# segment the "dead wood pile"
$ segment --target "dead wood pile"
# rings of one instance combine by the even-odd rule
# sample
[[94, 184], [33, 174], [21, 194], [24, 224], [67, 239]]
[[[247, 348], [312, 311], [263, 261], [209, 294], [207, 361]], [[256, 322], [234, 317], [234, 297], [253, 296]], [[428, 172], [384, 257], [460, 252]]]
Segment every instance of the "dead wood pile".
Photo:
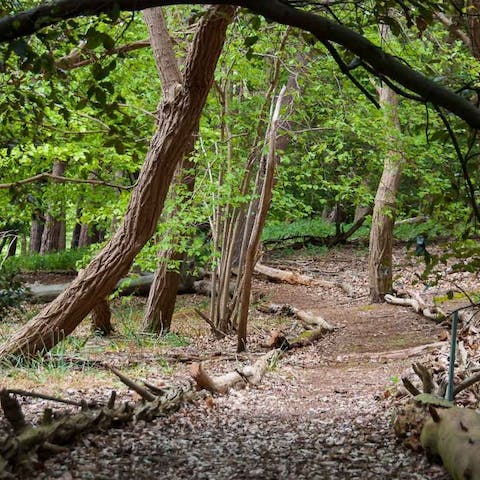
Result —
[[[116, 392], [113, 391], [107, 405], [97, 406], [93, 403], [81, 402], [80, 412], [71, 414], [67, 413], [55, 414], [52, 409], [46, 408], [37, 423], [33, 424], [26, 421], [16, 394], [45, 397], [31, 392], [13, 392], [5, 389], [0, 391], [0, 402], [4, 415], [11, 427], [9, 434], [0, 439], [0, 479], [14, 479], [19, 472], [25, 473], [31, 471], [39, 461], [47, 455], [61, 451], [78, 436], [84, 433], [118, 427], [134, 420], [142, 420], [149, 421], [158, 416], [164, 415], [177, 409], [185, 402], [199, 398], [200, 394], [193, 389], [191, 385], [166, 389], [159, 389], [152, 385], [142, 386], [129, 379], [119, 372], [112, 369], [119, 378], [143, 398], [136, 404], [125, 402], [116, 406]], [[48, 399], [65, 403], [69, 402], [48, 396]]]
[[[480, 406], [480, 347], [478, 341], [479, 330], [478, 305], [471, 304], [458, 311], [459, 321], [455, 375], [452, 390], [455, 401], [460, 407], [444, 399], [448, 386], [448, 373], [451, 351], [450, 333], [445, 329], [441, 335], [444, 342], [434, 351], [428, 364], [413, 364], [413, 370], [420, 381], [420, 385], [415, 385], [408, 375], [401, 378], [402, 382], [407, 391], [414, 396], [415, 402], [408, 402], [399, 409], [394, 426], [394, 430], [407, 446], [416, 450], [423, 448], [430, 459], [440, 461], [455, 480], [480, 480], [480, 463], [477, 456], [480, 451], [480, 415], [473, 410]], [[418, 312], [425, 314], [424, 302], [414, 297], [409, 305], [415, 309], [419, 308]], [[451, 316], [443, 314], [446, 323]], [[425, 415], [426, 407], [429, 413]]]

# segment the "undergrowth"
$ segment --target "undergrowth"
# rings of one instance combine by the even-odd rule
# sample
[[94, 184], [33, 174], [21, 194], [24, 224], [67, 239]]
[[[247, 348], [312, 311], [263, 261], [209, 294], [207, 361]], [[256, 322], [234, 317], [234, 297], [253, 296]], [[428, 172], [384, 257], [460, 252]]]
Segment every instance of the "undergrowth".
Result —
[[36, 253], [25, 255], [21, 255], [13, 257], [9, 257], [5, 262], [7, 266], [22, 272], [55, 271], [61, 270], [64, 271], [76, 271], [76, 264], [83, 258], [87, 251], [86, 249], [81, 248], [79, 249], [74, 249], [42, 254]]

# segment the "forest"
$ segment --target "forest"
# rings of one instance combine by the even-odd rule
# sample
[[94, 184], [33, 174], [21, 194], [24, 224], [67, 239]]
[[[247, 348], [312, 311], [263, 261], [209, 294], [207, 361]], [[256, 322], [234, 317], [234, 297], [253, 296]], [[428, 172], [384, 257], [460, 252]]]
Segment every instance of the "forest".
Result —
[[240, 0], [215, 3], [165, 0], [4, 0], [0, 6], [0, 318], [0, 478], [78, 479], [129, 478], [241, 479], [316, 478], [480, 479], [480, 241], [480, 0], [349, 0]]

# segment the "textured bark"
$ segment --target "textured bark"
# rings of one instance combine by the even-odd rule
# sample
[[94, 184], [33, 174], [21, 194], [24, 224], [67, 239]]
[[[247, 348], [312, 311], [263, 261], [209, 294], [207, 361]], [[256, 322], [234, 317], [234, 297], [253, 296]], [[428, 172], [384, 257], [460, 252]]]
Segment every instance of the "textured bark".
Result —
[[[169, 249], [160, 253], [159, 266], [156, 271], [148, 299], [142, 327], [143, 330], [159, 334], [169, 332], [180, 282], [180, 274], [175, 271], [168, 270], [168, 261], [184, 262], [185, 254]], [[161, 8], [144, 10], [144, 18], [149, 31], [151, 45], [162, 84], [164, 98], [173, 98], [177, 89], [181, 88], [183, 80], [173, 48], [173, 43], [170, 37]], [[192, 167], [192, 163], [188, 162], [179, 164], [175, 182], [181, 182], [187, 187], [187, 191], [193, 192], [195, 177], [188, 175], [183, 175], [182, 170]], [[193, 132], [190, 138], [184, 155], [189, 156], [194, 147], [194, 143], [197, 132]], [[221, 45], [218, 43], [218, 50], [212, 51], [210, 55], [219, 57], [221, 52]], [[175, 210], [172, 215], [176, 215]]]
[[[41, 242], [40, 253], [46, 253], [64, 250], [66, 246], [66, 226], [65, 221], [62, 217], [65, 215], [61, 212], [54, 215], [47, 211]], [[55, 162], [52, 170], [52, 174], [60, 177], [64, 175], [66, 164], [63, 162]]]
[[173, 254], [169, 249], [161, 253], [160, 266], [155, 272], [144, 315], [142, 330], [148, 332], [160, 334], [168, 332], [170, 330], [180, 279], [180, 275], [177, 271], [168, 271], [168, 260], [176, 260], [177, 255]]
[[136, 186], [132, 193], [125, 217], [119, 229], [103, 249], [60, 296], [29, 322], [18, 330], [0, 349], [0, 357], [4, 358], [13, 354], [32, 355], [49, 349], [72, 332], [101, 299], [105, 298], [112, 290], [120, 278], [126, 275], [136, 255], [154, 232], [177, 164], [184, 155], [186, 142], [196, 130], [212, 81], [217, 59], [212, 57], [211, 52], [223, 45], [225, 33], [234, 9], [228, 6], [217, 6], [210, 9], [197, 26], [195, 36], [186, 61], [183, 86], [172, 101], [162, 101], [158, 113], [158, 129], [154, 135]]
[[45, 220], [41, 214], [35, 214], [32, 219], [31, 227], [30, 232], [30, 236], [29, 253], [39, 253], [41, 248], [41, 242], [44, 229], [44, 224]]
[[111, 323], [111, 312], [108, 300], [105, 298], [98, 302], [92, 311], [92, 315], [93, 329], [94, 331], [106, 336], [113, 332], [113, 327]]
[[[370, 234], [369, 257], [369, 278], [370, 298], [372, 302], [384, 302], [384, 294], [391, 293], [393, 280], [392, 267], [393, 231], [395, 220], [396, 199], [400, 183], [402, 170], [403, 158], [401, 147], [398, 137], [401, 131], [400, 123], [398, 115], [398, 96], [392, 89], [385, 85], [379, 88], [380, 103], [385, 110], [385, 123], [387, 139], [391, 146], [390, 151], [386, 154], [382, 176], [377, 190], [372, 218], [372, 225]], [[389, 34], [387, 25], [381, 25], [381, 35], [384, 40]]]

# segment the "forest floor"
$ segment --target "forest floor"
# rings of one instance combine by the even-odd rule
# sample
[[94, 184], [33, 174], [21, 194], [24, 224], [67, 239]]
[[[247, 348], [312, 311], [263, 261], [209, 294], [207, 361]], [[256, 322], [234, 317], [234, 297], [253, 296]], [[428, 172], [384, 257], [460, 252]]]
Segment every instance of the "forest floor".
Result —
[[[428, 464], [423, 455], [407, 450], [394, 436], [392, 422], [395, 414], [393, 398], [398, 390], [400, 376], [409, 370], [412, 362], [423, 361], [430, 353], [409, 357], [409, 347], [434, 343], [443, 338], [445, 328], [416, 314], [409, 308], [368, 302], [366, 280], [366, 249], [345, 247], [317, 255], [307, 252], [287, 257], [264, 259], [267, 264], [299, 271], [321, 279], [347, 282], [354, 288], [349, 296], [341, 288], [274, 284], [258, 279], [254, 290], [269, 302], [289, 304], [322, 316], [337, 328], [314, 344], [291, 352], [266, 374], [261, 384], [185, 405], [177, 412], [149, 423], [139, 422], [120, 429], [86, 434], [67, 450], [40, 462], [33, 478], [44, 479], [208, 479], [212, 480], [257, 479], [418, 479], [443, 480], [449, 478], [441, 467]], [[179, 336], [189, 336], [190, 344], [164, 349], [167, 354], [207, 358], [205, 365], [209, 371], [232, 371], [245, 361], [245, 357], [235, 358], [235, 339], [214, 341], [203, 324], [189, 315], [189, 307], [200, 304], [198, 297], [182, 296], [173, 328]], [[150, 368], [137, 370], [140, 377], [159, 385], [188, 378], [188, 362], [176, 363], [168, 369], [148, 349], [100, 350], [107, 340], [97, 338], [87, 341], [95, 346], [81, 353], [83, 358], [100, 359], [121, 368], [146, 363]], [[73, 398], [108, 398], [113, 381], [107, 374], [90, 377], [83, 372], [73, 372], [63, 377], [40, 380], [31, 375], [11, 375], [2, 382], [7, 388], [30, 388]], [[292, 329], [294, 320], [260, 313], [252, 308], [249, 351], [251, 360], [263, 352], [262, 345], [273, 328]], [[404, 246], [396, 248], [397, 286], [411, 287], [422, 266], [418, 258], [408, 257]], [[473, 274], [453, 278], [444, 278], [436, 287], [412, 286], [426, 295], [445, 295], [453, 280], [469, 291], [479, 283]], [[45, 401], [25, 398], [23, 404], [28, 418], [35, 419], [46, 405]], [[116, 384], [114, 388], [125, 398], [135, 398]]]

